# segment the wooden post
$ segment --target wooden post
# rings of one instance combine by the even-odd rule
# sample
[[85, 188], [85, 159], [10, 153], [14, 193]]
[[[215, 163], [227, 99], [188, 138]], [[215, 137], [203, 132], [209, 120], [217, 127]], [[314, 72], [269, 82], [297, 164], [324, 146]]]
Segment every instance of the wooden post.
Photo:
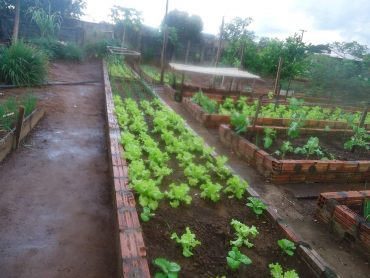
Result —
[[283, 61], [282, 57], [280, 55], [279, 60], [279, 61], [277, 73], [275, 83], [274, 89], [274, 93], [275, 95], [279, 95], [280, 93], [280, 80], [281, 72]]
[[367, 104], [366, 104], [361, 116], [359, 124], [360, 129], [362, 127], [363, 127], [367, 116], [368, 110], [369, 112], [370, 105], [370, 101], [368, 101]]
[[24, 106], [20, 106], [19, 109], [18, 116], [15, 133], [16, 139], [15, 145], [15, 149], [17, 149], [19, 145], [20, 141], [21, 134], [23, 125], [25, 110]]
[[256, 125], [257, 121], [261, 106], [262, 102], [262, 97], [264, 96], [260, 95], [262, 96], [259, 96], [258, 102], [256, 110], [255, 116], [253, 120], [253, 123], [252, 130], [254, 130]]
[[163, 42], [161, 56], [161, 67], [160, 84], [162, 84], [163, 86], [164, 80], [164, 71], [165, 63], [166, 49], [168, 37], [168, 27], [166, 22], [168, 11], [168, 0], [166, 0], [166, 7], [164, 21], [164, 27]]

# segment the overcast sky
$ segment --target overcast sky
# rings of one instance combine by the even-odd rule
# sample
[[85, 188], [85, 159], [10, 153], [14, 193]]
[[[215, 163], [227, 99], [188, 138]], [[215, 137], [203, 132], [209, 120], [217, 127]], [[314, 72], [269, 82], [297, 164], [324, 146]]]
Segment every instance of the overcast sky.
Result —
[[[252, 17], [253, 22], [248, 29], [255, 32], [258, 37], [275, 37], [283, 39], [302, 29], [307, 30], [303, 37], [305, 42], [317, 44], [338, 41], [351, 41], [355, 40], [362, 44], [370, 45], [370, 0], [258, 0], [254, 1], [242, 0], [169, 0], [169, 11], [176, 9], [186, 11], [190, 14], [196, 14], [201, 16], [204, 24], [204, 32], [217, 35], [223, 15], [226, 22], [237, 16], [242, 17]], [[94, 22], [109, 21], [110, 8], [114, 5], [119, 5], [136, 9], [142, 12], [144, 24], [154, 27], [158, 27], [164, 15], [166, 0], [86, 0], [87, 4], [86, 14], [83, 18]]]

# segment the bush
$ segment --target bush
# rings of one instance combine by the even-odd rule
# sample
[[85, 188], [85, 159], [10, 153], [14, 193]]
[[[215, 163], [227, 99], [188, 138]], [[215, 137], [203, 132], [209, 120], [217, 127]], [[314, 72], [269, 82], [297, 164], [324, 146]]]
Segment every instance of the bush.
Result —
[[8, 83], [20, 86], [27, 86], [38, 85], [43, 83], [47, 75], [47, 67], [48, 61], [46, 56], [40, 51], [31, 46], [27, 45], [21, 41], [19, 41], [4, 50], [0, 58], [0, 79]]
[[87, 44], [85, 47], [85, 51], [87, 56], [90, 57], [101, 58], [106, 57], [109, 53], [108, 49], [106, 48], [109, 46], [119, 46], [119, 44], [117, 41], [113, 40], [103, 40]]
[[31, 39], [30, 43], [35, 46], [42, 51], [52, 60], [60, 59], [73, 60], [83, 60], [83, 53], [82, 49], [78, 47], [75, 43], [63, 43], [53, 39], [41, 38], [36, 39]]

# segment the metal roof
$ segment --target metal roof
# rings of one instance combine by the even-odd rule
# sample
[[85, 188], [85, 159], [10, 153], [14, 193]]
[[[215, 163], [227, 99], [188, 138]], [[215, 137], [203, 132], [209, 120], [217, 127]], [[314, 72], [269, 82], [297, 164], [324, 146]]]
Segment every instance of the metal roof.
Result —
[[169, 63], [170, 67], [177, 71], [183, 72], [196, 73], [215, 76], [220, 76], [238, 78], [249, 79], [262, 80], [260, 76], [252, 74], [252, 73], [245, 71], [237, 69], [239, 68], [219, 67], [207, 67], [190, 65], [174, 63]]

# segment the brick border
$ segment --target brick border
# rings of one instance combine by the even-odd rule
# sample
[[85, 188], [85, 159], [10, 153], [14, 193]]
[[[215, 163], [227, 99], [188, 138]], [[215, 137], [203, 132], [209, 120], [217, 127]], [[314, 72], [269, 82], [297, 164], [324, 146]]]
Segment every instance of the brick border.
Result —
[[[190, 98], [184, 96], [183, 101], [184, 107], [189, 113], [193, 115], [200, 124], [208, 128], [218, 128], [222, 124], [230, 124], [230, 115], [212, 114], [208, 114], [197, 104], [193, 102]], [[303, 128], [300, 129], [303, 134], [305, 133], [309, 134], [317, 132], [334, 133], [341, 133], [348, 132], [352, 133], [352, 131], [346, 122], [335, 121], [315, 120], [306, 120]], [[290, 123], [290, 119], [284, 118], [258, 118], [256, 124], [264, 127], [256, 127], [261, 130], [266, 126], [274, 127], [279, 132], [286, 132], [287, 128]], [[368, 130], [370, 130], [370, 123], [363, 126]], [[328, 131], [324, 129], [327, 126], [332, 130]], [[211, 97], [219, 101], [221, 100], [217, 98]], [[251, 122], [254, 118], [250, 118]]]
[[330, 192], [320, 194], [317, 203], [316, 216], [319, 221], [327, 225], [329, 230], [333, 231], [338, 235], [342, 237], [346, 235], [351, 235], [356, 241], [360, 248], [367, 252], [370, 259], [370, 222], [366, 221], [364, 217], [351, 210], [350, 206], [361, 206], [364, 202], [365, 198], [370, 198], [370, 190], [365, 191]]
[[278, 160], [251, 142], [235, 133], [228, 125], [220, 125], [219, 130], [219, 134], [221, 142], [232, 149], [240, 157], [256, 168], [259, 173], [272, 182], [276, 184], [310, 182], [361, 182], [370, 180], [370, 160], [365, 161], [313, 160]]
[[103, 71], [105, 91], [105, 99], [107, 127], [108, 157], [113, 186], [113, 190], [115, 210], [116, 214], [116, 241], [118, 257], [118, 268], [119, 277], [130, 277], [150, 278], [149, 266], [146, 257], [146, 250], [143, 238], [140, 224], [138, 214], [136, 210], [136, 204], [133, 192], [128, 188], [128, 169], [127, 164], [123, 156], [124, 151], [120, 143], [120, 131], [117, 120], [114, 113], [114, 108], [113, 97], [107, 69], [106, 61], [103, 61]]
[[[42, 108], [36, 108], [33, 112], [24, 119], [20, 137], [20, 141], [21, 140], [27, 136], [31, 131], [45, 115], [45, 110]], [[5, 159], [5, 158], [12, 150], [15, 143], [15, 129], [12, 129], [11, 131], [7, 133], [4, 137], [0, 139], [0, 162]]]

